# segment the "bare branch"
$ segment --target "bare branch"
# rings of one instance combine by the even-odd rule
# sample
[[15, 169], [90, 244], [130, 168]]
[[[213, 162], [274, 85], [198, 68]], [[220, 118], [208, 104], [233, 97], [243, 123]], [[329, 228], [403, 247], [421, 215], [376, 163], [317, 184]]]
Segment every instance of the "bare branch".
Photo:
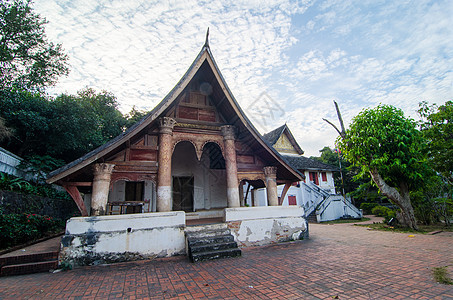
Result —
[[334, 127], [334, 128], [339, 134], [339, 135], [343, 137], [342, 134], [338, 128], [333, 123], [328, 120], [324, 118], [322, 119], [325, 121], [333, 127]]
[[338, 106], [337, 102], [335, 100], [333, 101], [336, 109], [338, 118], [340, 123], [341, 129], [341, 131], [340, 136], [344, 137], [345, 133], [345, 129], [341, 114], [341, 113]]
[[324, 118], [322, 119], [331, 125], [337, 131], [341, 138], [344, 138], [345, 136], [345, 131], [344, 124], [342, 118], [341, 113], [339, 109], [338, 105], [335, 100], [333, 101], [335, 106], [338, 118], [340, 123], [341, 129], [341, 130], [338, 129], [336, 125], [335, 125], [331, 122], [328, 120]]

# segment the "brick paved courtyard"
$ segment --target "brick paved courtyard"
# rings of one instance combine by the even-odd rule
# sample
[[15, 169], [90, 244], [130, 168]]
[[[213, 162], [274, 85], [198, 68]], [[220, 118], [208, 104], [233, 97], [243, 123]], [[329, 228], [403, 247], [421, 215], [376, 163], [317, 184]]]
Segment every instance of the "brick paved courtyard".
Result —
[[370, 231], [365, 228], [346, 224], [328, 225], [310, 224], [310, 240], [263, 247], [245, 249], [241, 258], [221, 260], [192, 264], [184, 257], [177, 257], [104, 266], [86, 267], [54, 274], [46, 273], [0, 278], [0, 299], [96, 299], [145, 299], [192, 299], [196, 298], [213, 299], [330, 299], [336, 298], [341, 299], [453, 299], [453, 287], [436, 283], [432, 278], [431, 268], [449, 265], [453, 270], [453, 236], [450, 232], [433, 235], [417, 235]]

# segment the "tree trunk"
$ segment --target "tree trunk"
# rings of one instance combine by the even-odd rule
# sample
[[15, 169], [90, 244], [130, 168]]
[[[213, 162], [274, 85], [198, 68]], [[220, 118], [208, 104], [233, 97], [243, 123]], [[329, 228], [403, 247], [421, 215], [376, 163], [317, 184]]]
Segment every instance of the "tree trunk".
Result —
[[398, 220], [403, 226], [407, 226], [415, 230], [418, 230], [415, 217], [413, 208], [411, 204], [409, 190], [407, 185], [404, 181], [400, 185], [400, 193], [394, 188], [388, 185], [382, 178], [376, 169], [372, 169], [370, 172], [372, 178], [380, 190], [383, 195], [384, 195], [394, 202], [401, 210], [401, 214], [397, 215]]

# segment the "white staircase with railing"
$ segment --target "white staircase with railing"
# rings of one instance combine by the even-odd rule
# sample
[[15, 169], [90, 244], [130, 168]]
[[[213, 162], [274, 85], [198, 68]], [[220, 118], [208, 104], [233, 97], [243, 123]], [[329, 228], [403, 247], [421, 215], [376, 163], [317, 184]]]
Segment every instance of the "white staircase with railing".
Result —
[[332, 194], [311, 182], [307, 183], [301, 182], [299, 187], [293, 187], [288, 191], [287, 195], [292, 194], [296, 195], [298, 204], [303, 206], [305, 211], [305, 215], [307, 218], [311, 215], [315, 215], [317, 222], [329, 221], [344, 218], [361, 218], [363, 213], [352, 204], [350, 199], [344, 198], [342, 195]]

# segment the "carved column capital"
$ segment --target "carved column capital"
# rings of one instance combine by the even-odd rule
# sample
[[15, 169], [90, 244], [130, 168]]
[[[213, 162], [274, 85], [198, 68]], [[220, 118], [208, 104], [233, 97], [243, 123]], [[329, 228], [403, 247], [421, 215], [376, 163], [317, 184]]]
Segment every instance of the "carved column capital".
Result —
[[235, 128], [236, 130], [235, 126], [231, 125], [223, 125], [225, 126], [221, 126], [221, 131], [224, 138], [224, 140], [234, 140], [235, 138]]
[[168, 134], [172, 134], [174, 126], [177, 122], [173, 118], [167, 117], [163, 117], [159, 119], [159, 123], [160, 133]]
[[264, 173], [266, 178], [276, 178], [277, 167], [271, 166], [267, 166], [263, 168]]
[[115, 166], [114, 164], [102, 163], [98, 163], [93, 166], [93, 174], [95, 178], [97, 177], [101, 177], [104, 175], [108, 177], [110, 181], [110, 176], [112, 173]]

